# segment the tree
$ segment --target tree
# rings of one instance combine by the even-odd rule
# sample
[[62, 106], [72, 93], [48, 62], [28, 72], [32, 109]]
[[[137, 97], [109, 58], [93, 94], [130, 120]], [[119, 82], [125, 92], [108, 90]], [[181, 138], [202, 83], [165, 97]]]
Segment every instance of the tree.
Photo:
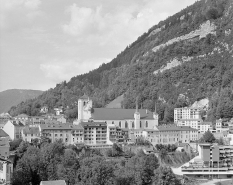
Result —
[[200, 142], [204, 142], [211, 143], [215, 142], [216, 140], [213, 134], [208, 130], [208, 131], [204, 133], [202, 137], [200, 138]]
[[28, 185], [38, 185], [40, 182], [41, 181], [39, 173], [40, 157], [40, 151], [39, 149], [32, 146], [29, 146], [24, 154], [19, 160], [17, 163], [17, 165], [15, 171], [13, 175], [12, 184], [15, 185], [23, 184]]
[[14, 140], [9, 143], [10, 145], [10, 151], [16, 150], [19, 146], [22, 141], [22, 139], [16, 139]]
[[79, 167], [80, 167], [78, 159], [76, 158], [76, 154], [73, 150], [69, 149], [66, 149], [60, 165], [58, 167], [58, 175], [59, 179], [64, 179], [68, 185], [74, 185], [75, 183], [76, 175], [77, 177]]
[[80, 162], [81, 166], [79, 170], [78, 169], [78, 174], [76, 178], [76, 183], [78, 183], [80, 185], [110, 185], [114, 183], [114, 167], [112, 163], [111, 162], [107, 162], [103, 157], [93, 157], [89, 158], [85, 158]]
[[154, 178], [155, 185], [181, 185], [181, 182], [177, 179], [175, 175], [172, 171], [170, 167], [161, 166], [157, 171], [155, 179]]

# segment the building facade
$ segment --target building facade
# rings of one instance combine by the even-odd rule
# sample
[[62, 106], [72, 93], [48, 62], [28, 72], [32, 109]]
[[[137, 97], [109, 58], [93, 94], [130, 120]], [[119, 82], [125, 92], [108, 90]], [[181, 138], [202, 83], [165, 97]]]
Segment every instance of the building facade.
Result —
[[184, 120], [191, 119], [201, 119], [200, 110], [199, 108], [191, 108], [186, 107], [182, 108], [175, 108], [174, 111], [174, 123], [176, 123], [177, 124], [179, 120], [186, 119]]
[[199, 144], [198, 148], [199, 154], [199, 156], [195, 158], [192, 162], [190, 162], [188, 166], [185, 165], [181, 167], [183, 175], [189, 176], [195, 178], [232, 178], [233, 176], [233, 146], [225, 146], [227, 145], [222, 146], [207, 143], [205, 144]]
[[[120, 128], [127, 129], [152, 129], [158, 126], [158, 115], [156, 111], [156, 109], [153, 113], [146, 109], [125, 109], [103, 108], [93, 108], [92, 105], [92, 100], [88, 97], [84, 95], [84, 96], [79, 99], [78, 102], [78, 119], [76, 123], [74, 124], [78, 124], [82, 122], [103, 122], [108, 124], [106, 125], [111, 125], [113, 124], [118, 127]], [[138, 107], [137, 104], [136, 107]]]
[[147, 130], [147, 140], [151, 142], [153, 145], [160, 144], [176, 144], [177, 142], [184, 143], [188, 143], [191, 141], [196, 141], [198, 138], [198, 130], [190, 127], [184, 126], [169, 125], [165, 125], [163, 126], [158, 126], [156, 130]]
[[24, 123], [23, 125], [20, 121], [12, 120], [8, 120], [6, 124], [4, 125], [3, 129], [9, 136], [11, 140], [18, 139], [19, 139], [23, 136], [21, 134], [24, 127]]

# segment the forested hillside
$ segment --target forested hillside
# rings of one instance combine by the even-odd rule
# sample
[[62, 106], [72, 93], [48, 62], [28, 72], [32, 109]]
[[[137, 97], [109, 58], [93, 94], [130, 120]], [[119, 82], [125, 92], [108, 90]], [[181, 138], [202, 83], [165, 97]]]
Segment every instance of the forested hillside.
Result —
[[121, 107], [130, 108], [135, 108], [135, 99], [138, 95], [140, 107], [147, 108], [153, 111], [155, 102], [157, 103], [157, 110], [160, 116], [160, 123], [173, 122], [173, 108], [190, 105], [197, 100], [208, 98], [209, 102], [209, 109], [207, 113], [209, 120], [214, 120], [219, 117], [226, 118], [232, 117], [233, 113], [233, 32], [233, 0], [201, 0], [154, 26], [145, 33], [118, 55], [109, 64], [103, 64], [97, 69], [85, 74], [74, 77], [68, 82], [63, 82], [57, 85], [54, 89], [50, 89], [34, 100], [29, 100], [11, 108], [9, 113], [14, 116], [21, 113], [26, 113], [30, 115], [37, 115], [41, 106], [45, 104], [52, 108], [61, 105], [66, 108], [65, 114], [70, 118], [75, 118], [77, 115], [77, 99], [85, 93], [94, 99], [94, 107], [103, 107], [110, 102], [121, 95], [125, 96]]
[[37, 97], [43, 93], [43, 91], [36, 90], [32, 90], [14, 89], [11, 89], [7, 90], [0, 92], [0, 113], [7, 112], [12, 106], [16, 106], [18, 104], [23, 101], [25, 101], [29, 99], [32, 99]]

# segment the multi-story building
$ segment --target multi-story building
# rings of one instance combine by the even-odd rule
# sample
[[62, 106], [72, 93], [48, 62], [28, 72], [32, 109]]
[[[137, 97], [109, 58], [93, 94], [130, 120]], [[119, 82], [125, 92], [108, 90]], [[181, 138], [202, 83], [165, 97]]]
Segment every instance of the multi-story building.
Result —
[[179, 121], [178, 119], [177, 126], [186, 126], [196, 129], [198, 129], [198, 125], [203, 122], [202, 119], [180, 119]]
[[[155, 110], [153, 113], [146, 109], [125, 109], [103, 108], [93, 108], [92, 105], [92, 100], [88, 97], [84, 95], [84, 96], [79, 99], [78, 102], [78, 119], [76, 123], [74, 124], [78, 124], [82, 122], [103, 122], [108, 124], [106, 125], [110, 125], [114, 124], [120, 128], [135, 129], [151, 129], [156, 128], [154, 127], [158, 125], [158, 115]], [[136, 107], [138, 107], [137, 105], [136, 103]]]
[[190, 127], [184, 126], [168, 125], [165, 125], [161, 126], [157, 126], [157, 129], [146, 130], [147, 132], [147, 140], [151, 142], [153, 145], [160, 144], [174, 144], [178, 142], [184, 143], [188, 143], [191, 141], [196, 141], [198, 138], [198, 130]]
[[11, 178], [12, 178], [13, 170], [13, 164], [10, 160], [0, 157], [0, 178], [4, 183], [2, 184], [10, 184]]
[[82, 122], [81, 124], [84, 129], [84, 143], [90, 146], [99, 145], [103, 145], [112, 144], [112, 142], [110, 140], [110, 130], [105, 122]]
[[21, 121], [12, 120], [8, 120], [6, 124], [4, 125], [3, 129], [9, 136], [11, 140], [17, 139], [21, 138], [21, 133], [24, 127], [24, 124], [21, 123]]
[[208, 131], [209, 130], [213, 130], [212, 122], [201, 122], [200, 124], [199, 122], [198, 128], [198, 132], [202, 134]]
[[40, 139], [40, 132], [39, 127], [25, 127], [22, 131], [22, 138], [23, 140], [28, 142], [32, 142], [33, 139]]
[[7, 158], [9, 157], [9, 147], [10, 149], [9, 141], [10, 137], [9, 136], [4, 130], [0, 129], [0, 157]]
[[109, 135], [109, 140], [114, 143], [116, 142], [120, 142], [124, 141], [124, 137], [122, 129], [114, 125], [110, 125], [108, 126], [109, 132], [108, 131]]
[[183, 165], [181, 169], [183, 174], [194, 178], [229, 178], [233, 177], [233, 146], [225, 146], [227, 145], [222, 146], [206, 143], [208, 144], [199, 144], [198, 148], [199, 156], [194, 158], [188, 165]]
[[179, 120], [186, 119], [184, 120], [189, 119], [201, 119], [200, 110], [199, 108], [191, 108], [185, 107], [183, 108], [175, 108], [174, 111], [174, 123], [177, 123]]
[[65, 144], [70, 145], [68, 144], [83, 143], [84, 141], [84, 130], [82, 126], [81, 125], [63, 124], [43, 124], [38, 126], [41, 133], [41, 136], [47, 137], [51, 139], [51, 142], [53, 142], [57, 140], [62, 140]]

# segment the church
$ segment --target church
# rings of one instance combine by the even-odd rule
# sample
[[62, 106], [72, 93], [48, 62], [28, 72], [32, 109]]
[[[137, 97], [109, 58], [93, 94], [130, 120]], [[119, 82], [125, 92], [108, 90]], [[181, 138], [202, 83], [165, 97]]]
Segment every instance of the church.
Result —
[[155, 129], [158, 124], [158, 115], [155, 107], [155, 112], [152, 112], [146, 109], [138, 109], [138, 106], [136, 102], [136, 109], [130, 109], [108, 108], [93, 108], [92, 100], [87, 96], [85, 95], [78, 100], [78, 119], [76, 123], [73, 124], [78, 124], [82, 122], [104, 122], [108, 124], [106, 125], [110, 125], [114, 124], [114, 125], [124, 129]]

